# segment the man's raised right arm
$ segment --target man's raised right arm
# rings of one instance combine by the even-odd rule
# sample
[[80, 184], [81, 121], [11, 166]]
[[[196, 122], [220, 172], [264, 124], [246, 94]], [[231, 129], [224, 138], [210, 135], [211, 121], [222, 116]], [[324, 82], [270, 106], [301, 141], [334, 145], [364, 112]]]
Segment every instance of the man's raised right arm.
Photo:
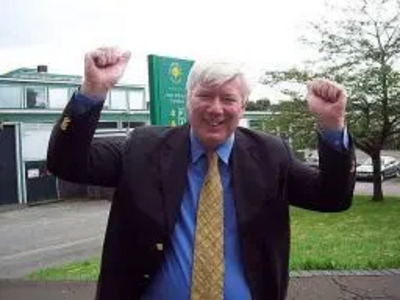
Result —
[[48, 148], [47, 159], [48, 169], [55, 175], [68, 181], [106, 186], [115, 186], [118, 181], [121, 165], [121, 157], [125, 141], [125, 138], [111, 138], [94, 140], [93, 138], [103, 105], [108, 92], [118, 81], [123, 74], [130, 57], [130, 53], [121, 53], [117, 50], [112, 48], [101, 48], [86, 54], [85, 61], [85, 78], [80, 90], [74, 94], [53, 129]]

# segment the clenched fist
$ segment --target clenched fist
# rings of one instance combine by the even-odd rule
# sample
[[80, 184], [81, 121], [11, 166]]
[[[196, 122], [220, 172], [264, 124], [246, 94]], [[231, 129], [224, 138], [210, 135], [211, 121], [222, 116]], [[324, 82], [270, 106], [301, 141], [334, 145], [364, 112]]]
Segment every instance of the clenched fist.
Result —
[[96, 99], [105, 99], [108, 91], [115, 85], [122, 76], [129, 61], [131, 55], [129, 51], [125, 52], [122, 52], [115, 48], [100, 48], [90, 52], [85, 55], [85, 60], [84, 81], [80, 91], [87, 96]]
[[309, 109], [316, 117], [318, 122], [322, 129], [338, 131], [343, 129], [345, 125], [345, 110], [347, 101], [347, 97], [344, 88], [334, 82], [324, 79], [315, 79], [307, 84], [308, 93], [307, 94], [307, 98]]

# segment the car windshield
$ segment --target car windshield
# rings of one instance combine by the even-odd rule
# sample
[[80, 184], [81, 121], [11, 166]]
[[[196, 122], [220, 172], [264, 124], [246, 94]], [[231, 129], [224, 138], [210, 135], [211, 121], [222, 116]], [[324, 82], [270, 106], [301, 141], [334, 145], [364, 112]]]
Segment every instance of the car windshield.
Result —
[[[367, 159], [361, 164], [367, 166], [372, 166], [372, 159], [370, 158]], [[385, 160], [383, 159], [381, 159], [381, 165], [384, 165], [385, 164]]]
[[[389, 164], [395, 161], [395, 160], [389, 157], [381, 157], [381, 165], [384, 166]], [[372, 162], [371, 158], [369, 158], [365, 160], [362, 164], [363, 165], [368, 166], [372, 166]]]

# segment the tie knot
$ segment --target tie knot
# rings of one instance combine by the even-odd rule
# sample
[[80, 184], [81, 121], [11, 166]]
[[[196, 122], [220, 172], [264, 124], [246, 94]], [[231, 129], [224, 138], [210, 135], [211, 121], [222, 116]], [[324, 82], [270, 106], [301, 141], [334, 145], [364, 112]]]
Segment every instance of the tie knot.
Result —
[[216, 168], [214, 167], [218, 166], [218, 156], [216, 152], [209, 152], [207, 153], [208, 165], [210, 169], [212, 168]]
[[207, 178], [209, 178], [212, 176], [214, 176], [219, 175], [218, 160], [218, 156], [216, 152], [211, 152], [207, 153], [208, 164], [207, 171]]

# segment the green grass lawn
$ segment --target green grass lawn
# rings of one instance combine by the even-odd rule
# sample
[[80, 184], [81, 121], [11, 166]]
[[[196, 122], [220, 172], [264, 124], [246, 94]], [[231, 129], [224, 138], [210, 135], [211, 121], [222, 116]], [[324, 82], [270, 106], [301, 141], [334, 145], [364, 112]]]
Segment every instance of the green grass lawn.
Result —
[[[292, 222], [292, 237], [291, 270], [322, 270], [369, 269], [400, 268], [400, 198], [389, 197], [382, 203], [370, 202], [370, 197], [356, 196], [352, 208], [344, 213], [327, 214], [317, 213], [295, 208], [291, 208]], [[28, 276], [29, 279], [74, 280], [96, 280], [99, 269], [99, 258], [95, 258], [89, 261], [75, 263], [55, 268], [47, 269], [36, 272]]]
[[45, 269], [38, 271], [26, 276], [27, 279], [40, 280], [97, 280], [99, 272], [100, 259], [97, 257], [87, 261], [73, 263], [58, 267]]
[[291, 269], [294, 270], [367, 269], [400, 268], [400, 198], [389, 197], [382, 203], [372, 202], [368, 196], [357, 196], [351, 209], [343, 213], [333, 214], [325, 214], [315, 213], [295, 208], [291, 210], [292, 220], [292, 242]]

